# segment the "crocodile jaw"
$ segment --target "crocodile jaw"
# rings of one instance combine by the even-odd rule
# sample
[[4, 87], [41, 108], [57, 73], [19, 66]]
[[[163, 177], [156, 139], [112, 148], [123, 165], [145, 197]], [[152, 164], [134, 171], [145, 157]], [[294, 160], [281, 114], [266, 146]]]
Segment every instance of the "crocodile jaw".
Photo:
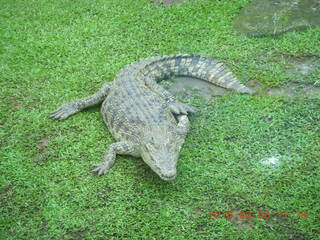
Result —
[[176, 167], [178, 158], [179, 156], [179, 152], [169, 152], [170, 149], [167, 149], [163, 146], [156, 146], [156, 148], [152, 149], [143, 147], [141, 151], [141, 156], [145, 163], [162, 179], [166, 181], [174, 180], [177, 175]]
[[165, 174], [167, 175], [161, 174], [159, 175], [161, 179], [165, 180], [166, 181], [174, 180], [176, 177], [177, 175], [175, 170], [173, 174], [173, 172], [171, 173], [170, 171], [170, 174]]

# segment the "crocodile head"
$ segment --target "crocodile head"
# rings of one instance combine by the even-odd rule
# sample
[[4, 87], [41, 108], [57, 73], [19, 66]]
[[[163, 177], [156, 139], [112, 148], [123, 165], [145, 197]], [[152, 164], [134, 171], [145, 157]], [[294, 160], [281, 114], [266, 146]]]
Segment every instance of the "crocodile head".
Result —
[[152, 170], [162, 179], [167, 181], [172, 180], [176, 177], [177, 173], [176, 168], [180, 150], [182, 145], [182, 142], [180, 138], [178, 133], [171, 129], [170, 130], [164, 127], [157, 126], [151, 129], [148, 129], [149, 131], [144, 132], [143, 140], [140, 146], [140, 152], [141, 156], [145, 163], [149, 165]]

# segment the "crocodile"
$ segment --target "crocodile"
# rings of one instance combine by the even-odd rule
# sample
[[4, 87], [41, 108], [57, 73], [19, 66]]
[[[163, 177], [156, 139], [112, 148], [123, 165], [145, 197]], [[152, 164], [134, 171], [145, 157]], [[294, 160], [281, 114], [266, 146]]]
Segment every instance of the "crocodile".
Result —
[[50, 118], [57, 120], [62, 120], [86, 108], [102, 103], [101, 112], [104, 121], [116, 142], [111, 144], [108, 148], [101, 163], [94, 164], [93, 172], [100, 176], [107, 173], [114, 163], [117, 154], [129, 155], [142, 158], [145, 163], [163, 180], [173, 180], [177, 174], [176, 169], [180, 151], [190, 127], [188, 114], [195, 112], [195, 108], [176, 100], [168, 91], [158, 84], [159, 80], [172, 76], [187, 76], [201, 79], [224, 88], [234, 90], [240, 93], [254, 94], [254, 91], [240, 83], [222, 63], [214, 59], [201, 56], [185, 54], [164, 56], [151, 57], [135, 62], [125, 67], [117, 73], [114, 81], [107, 82], [95, 93], [91, 96], [79, 99], [63, 105], [51, 113]]

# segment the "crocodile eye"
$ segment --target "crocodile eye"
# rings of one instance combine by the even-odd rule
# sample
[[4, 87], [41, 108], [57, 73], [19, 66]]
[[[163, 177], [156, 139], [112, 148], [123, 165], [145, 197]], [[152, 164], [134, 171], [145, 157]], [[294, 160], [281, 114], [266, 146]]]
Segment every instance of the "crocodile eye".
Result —
[[142, 146], [142, 148], [146, 151], [150, 150], [148, 149], [150, 148], [146, 145], [148, 144]]
[[154, 150], [154, 148], [155, 148], [153, 144], [149, 143], [148, 142], [145, 146], [146, 149], [150, 151]]

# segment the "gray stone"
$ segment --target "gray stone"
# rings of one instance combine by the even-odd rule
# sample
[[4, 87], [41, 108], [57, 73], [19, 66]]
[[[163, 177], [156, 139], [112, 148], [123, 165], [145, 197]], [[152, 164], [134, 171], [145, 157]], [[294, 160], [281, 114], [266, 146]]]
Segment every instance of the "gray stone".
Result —
[[240, 32], [252, 36], [276, 35], [293, 29], [297, 29], [320, 26], [320, 0], [254, 0], [243, 9], [242, 9], [239, 15], [234, 22], [234, 27]]

